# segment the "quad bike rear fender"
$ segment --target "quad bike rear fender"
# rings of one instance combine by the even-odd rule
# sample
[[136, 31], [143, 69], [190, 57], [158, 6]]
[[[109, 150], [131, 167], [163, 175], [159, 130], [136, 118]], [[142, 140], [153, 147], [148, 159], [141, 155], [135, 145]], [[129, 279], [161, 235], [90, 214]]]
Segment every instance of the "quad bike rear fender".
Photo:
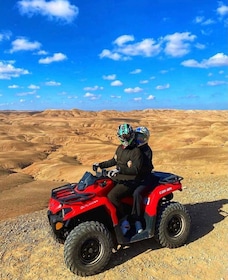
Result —
[[162, 201], [163, 198], [167, 197], [177, 190], [182, 191], [182, 186], [180, 182], [174, 182], [176, 183], [168, 184], [170, 183], [164, 184], [162, 184], [158, 186], [150, 193], [146, 199], [145, 204], [145, 213], [149, 216], [156, 216], [157, 214], [157, 206], [159, 205], [159, 201]]

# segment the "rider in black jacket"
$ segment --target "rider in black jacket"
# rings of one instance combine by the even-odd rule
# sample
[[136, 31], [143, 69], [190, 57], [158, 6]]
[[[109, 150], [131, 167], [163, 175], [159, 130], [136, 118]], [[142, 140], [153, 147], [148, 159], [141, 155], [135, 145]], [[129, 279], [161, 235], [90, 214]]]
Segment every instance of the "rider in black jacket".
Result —
[[129, 124], [123, 123], [125, 124], [120, 125], [117, 131], [117, 135], [121, 143], [117, 148], [116, 152], [112, 159], [99, 163], [94, 164], [96, 167], [105, 168], [116, 166], [116, 169], [109, 171], [109, 174], [116, 183], [115, 187], [108, 193], [108, 197], [112, 203], [116, 206], [119, 218], [123, 218], [124, 216], [123, 206], [120, 201], [122, 197], [126, 197], [133, 194], [135, 188], [139, 185], [143, 175], [143, 158], [142, 154], [140, 150], [136, 145], [135, 140], [135, 136], [134, 132], [132, 128]]

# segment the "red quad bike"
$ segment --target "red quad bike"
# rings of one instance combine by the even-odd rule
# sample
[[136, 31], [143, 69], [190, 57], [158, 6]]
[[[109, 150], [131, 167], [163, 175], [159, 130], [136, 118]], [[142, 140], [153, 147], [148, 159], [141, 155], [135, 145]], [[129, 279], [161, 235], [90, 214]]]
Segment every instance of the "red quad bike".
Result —
[[141, 233], [137, 233], [135, 226], [135, 221], [131, 219], [131, 213], [133, 198], [129, 197], [122, 199], [127, 218], [130, 224], [130, 228], [124, 236], [121, 228], [122, 220], [118, 219], [115, 206], [110, 201], [107, 197], [108, 192], [115, 186], [114, 181], [107, 176], [107, 171], [103, 169], [100, 173], [96, 170], [95, 175], [87, 171], [78, 183], [70, 183], [52, 190], [49, 203], [48, 216], [49, 222], [55, 237], [59, 242], [64, 243], [64, 258], [66, 266], [74, 273], [80, 276], [87, 276], [96, 274], [104, 270], [110, 259], [114, 248], [116, 250], [118, 245], [128, 245], [134, 242], [147, 239], [154, 237], [162, 247], [175, 248], [184, 244], [188, 238], [191, 222], [190, 217], [185, 207], [177, 202], [171, 202], [173, 196], [173, 192], [177, 190], [182, 191], [182, 186], [181, 181], [183, 178], [174, 174], [154, 171], [151, 174], [152, 179], [157, 178], [157, 183], [155, 187], [154, 182], [143, 195], [143, 201], [141, 206], [143, 210], [142, 222], [143, 230]]

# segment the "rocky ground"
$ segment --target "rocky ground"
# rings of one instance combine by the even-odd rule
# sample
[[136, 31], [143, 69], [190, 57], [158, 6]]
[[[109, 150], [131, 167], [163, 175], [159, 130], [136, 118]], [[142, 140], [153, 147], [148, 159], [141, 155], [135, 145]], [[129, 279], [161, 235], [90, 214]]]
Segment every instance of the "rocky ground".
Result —
[[[228, 280], [228, 240], [227, 236], [228, 228], [228, 201], [227, 196], [228, 180], [228, 176], [212, 177], [199, 180], [195, 179], [189, 179], [185, 180], [183, 192], [176, 194], [175, 199], [186, 206], [191, 216], [192, 222], [192, 227], [189, 239], [186, 245], [176, 249], [160, 248], [153, 239], [140, 242], [124, 248], [114, 253], [106, 270], [98, 275], [88, 277], [86, 278], [95, 280], [106, 279], [123, 279], [136, 280], [140, 279], [157, 280], [195, 279]], [[51, 235], [45, 209], [33, 213], [20, 216], [14, 219], [9, 219], [0, 223], [0, 240], [1, 244], [0, 251], [0, 279], [15, 280], [37, 279], [41, 280], [52, 279], [83, 279], [73, 274], [66, 268], [63, 258], [63, 245], [56, 243]]]

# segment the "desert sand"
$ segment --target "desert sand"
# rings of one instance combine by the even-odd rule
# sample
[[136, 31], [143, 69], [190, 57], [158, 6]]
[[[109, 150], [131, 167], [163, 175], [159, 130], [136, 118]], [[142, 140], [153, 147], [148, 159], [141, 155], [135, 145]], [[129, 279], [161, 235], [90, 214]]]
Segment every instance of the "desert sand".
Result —
[[8, 280], [41, 279], [82, 279], [72, 274], [65, 266], [63, 259], [63, 245], [57, 244], [51, 237], [46, 215], [47, 207], [51, 189], [67, 182], [77, 182], [86, 170], [91, 170], [92, 164], [112, 157], [118, 144], [116, 133], [118, 125], [125, 122], [130, 123], [134, 128], [138, 126], [147, 126], [152, 134], [149, 143], [153, 150], [153, 162], [156, 170], [175, 173], [183, 177], [183, 192], [175, 193], [174, 200], [184, 204], [188, 209], [192, 219], [192, 229], [186, 245], [176, 249], [160, 248], [153, 239], [134, 244], [113, 254], [110, 264], [105, 271], [87, 279], [127, 279], [170, 280], [189, 279], [228, 280], [228, 195], [228, 111], [211, 111], [149, 110], [124, 112], [116, 111], [104, 111], [94, 112], [75, 110], [48, 110], [39, 112], [0, 111], [0, 240], [1, 244], [0, 255], [0, 279]]

